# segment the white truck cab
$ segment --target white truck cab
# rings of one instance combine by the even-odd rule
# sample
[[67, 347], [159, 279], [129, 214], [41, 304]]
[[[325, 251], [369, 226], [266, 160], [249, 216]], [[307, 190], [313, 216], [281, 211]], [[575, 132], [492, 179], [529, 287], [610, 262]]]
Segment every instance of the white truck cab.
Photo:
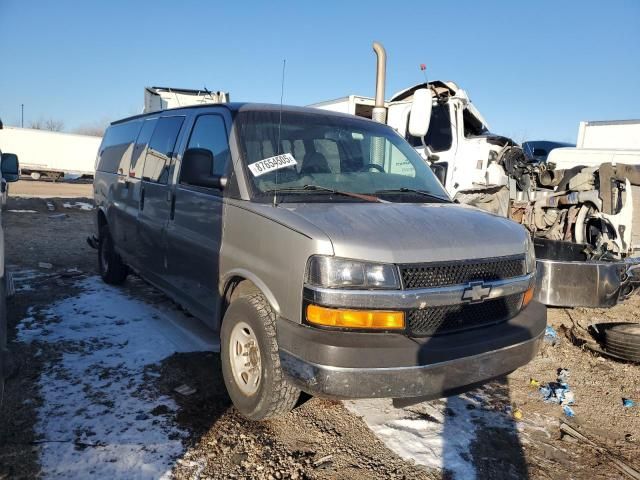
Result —
[[[591, 150], [583, 148], [559, 148], [552, 151], [546, 162], [528, 160], [521, 147], [509, 138], [491, 133], [486, 121], [471, 101], [467, 92], [451, 81], [435, 81], [414, 85], [395, 94], [388, 101], [384, 101], [384, 79], [386, 71], [386, 53], [381, 45], [374, 43], [377, 59], [376, 99], [354, 95], [310, 105], [314, 107], [362, 116], [386, 123], [407, 139], [428, 163], [451, 197], [458, 202], [472, 205], [509, 218], [525, 226], [534, 238], [538, 260], [537, 299], [547, 305], [564, 306], [609, 307], [628, 297], [640, 284], [640, 241], [640, 204], [634, 209], [635, 199], [640, 199], [640, 169], [637, 151], [607, 150]], [[637, 131], [639, 121], [587, 122], [581, 126], [579, 143], [593, 147], [593, 141], [611, 138], [612, 127], [626, 132]], [[426, 120], [428, 127], [426, 136], [416, 135], [412, 125]]]

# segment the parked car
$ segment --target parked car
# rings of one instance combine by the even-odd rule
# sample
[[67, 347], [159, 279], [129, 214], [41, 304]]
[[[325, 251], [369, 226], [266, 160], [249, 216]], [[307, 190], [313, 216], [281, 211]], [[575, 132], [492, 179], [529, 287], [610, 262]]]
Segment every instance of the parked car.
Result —
[[97, 247], [100, 273], [107, 283], [120, 284], [133, 270], [220, 333], [222, 373], [235, 408], [250, 419], [267, 419], [291, 410], [302, 392], [334, 398], [403, 397], [437, 398], [505, 374], [528, 362], [536, 353], [546, 325], [546, 308], [533, 300], [535, 261], [531, 239], [521, 225], [471, 207], [455, 204], [415, 150], [390, 127], [366, 119], [309, 108], [230, 103], [173, 109], [129, 118], [110, 124], [100, 148], [94, 187], [97, 208], [96, 236], [88, 240]]
[[[6, 358], [7, 340], [7, 313], [6, 300], [7, 292], [11, 289], [9, 284], [10, 280], [5, 269], [4, 240], [4, 229], [0, 217], [0, 393], [4, 384], [5, 372], [7, 368], [8, 362]], [[9, 153], [3, 153], [0, 149], [0, 192], [2, 196], [2, 206], [4, 207], [8, 190], [8, 183], [14, 182], [19, 179], [19, 165], [17, 155]], [[3, 125], [0, 121], [0, 129]]]

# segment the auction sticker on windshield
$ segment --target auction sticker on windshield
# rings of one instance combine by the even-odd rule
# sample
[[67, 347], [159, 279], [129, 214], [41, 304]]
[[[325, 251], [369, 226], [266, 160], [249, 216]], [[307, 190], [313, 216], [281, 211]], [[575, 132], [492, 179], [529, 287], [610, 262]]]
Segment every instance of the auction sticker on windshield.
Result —
[[248, 165], [249, 168], [254, 176], [257, 177], [275, 170], [292, 166], [297, 165], [297, 162], [293, 156], [289, 153], [283, 154], [267, 158]]

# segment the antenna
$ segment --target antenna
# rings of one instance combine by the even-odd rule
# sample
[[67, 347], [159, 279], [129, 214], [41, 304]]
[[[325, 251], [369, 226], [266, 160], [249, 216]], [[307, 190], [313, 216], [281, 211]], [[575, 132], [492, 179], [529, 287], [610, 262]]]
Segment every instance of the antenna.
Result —
[[[285, 77], [286, 59], [283, 59], [282, 73], [281, 84], [281, 95], [280, 100], [279, 119], [278, 130], [277, 151], [276, 155], [280, 155], [281, 151], [281, 136], [282, 114], [283, 103], [284, 87]], [[278, 171], [276, 168], [275, 173], [275, 184], [273, 202], [273, 207], [277, 206], [277, 198], [278, 176]]]

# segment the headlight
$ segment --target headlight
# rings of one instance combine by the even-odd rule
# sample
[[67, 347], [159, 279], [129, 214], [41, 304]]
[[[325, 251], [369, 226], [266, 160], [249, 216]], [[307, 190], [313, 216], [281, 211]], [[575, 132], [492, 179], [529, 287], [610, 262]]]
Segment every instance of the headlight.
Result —
[[536, 263], [535, 254], [534, 243], [531, 236], [527, 235], [527, 241], [526, 264], [526, 273], [529, 274], [536, 272]]
[[400, 289], [400, 284], [397, 269], [394, 265], [363, 262], [347, 259], [319, 255], [310, 257], [305, 277], [306, 283], [311, 285], [330, 288], [353, 288], [376, 289]]

